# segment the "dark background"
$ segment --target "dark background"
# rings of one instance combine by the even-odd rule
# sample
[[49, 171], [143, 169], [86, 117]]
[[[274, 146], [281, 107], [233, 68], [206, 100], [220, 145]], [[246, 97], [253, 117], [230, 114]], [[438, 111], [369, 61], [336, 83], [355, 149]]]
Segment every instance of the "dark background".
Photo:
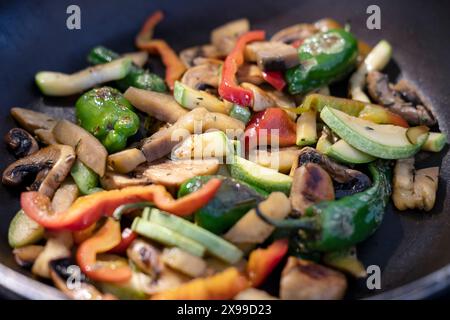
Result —
[[[60, 117], [72, 118], [73, 113], [71, 108], [76, 98], [63, 99], [45, 98], [40, 95], [33, 82], [34, 73], [41, 70], [51, 70], [71, 73], [86, 66], [86, 54], [93, 46], [102, 44], [120, 52], [133, 51], [133, 39], [146, 17], [155, 9], [165, 10], [166, 18], [157, 29], [156, 36], [167, 40], [177, 51], [186, 47], [208, 42], [210, 29], [232, 19], [248, 17], [253, 28], [264, 28], [269, 36], [279, 29], [300, 22], [311, 22], [324, 17], [332, 17], [343, 23], [348, 22], [357, 36], [372, 45], [383, 39], [389, 40], [394, 47], [394, 62], [388, 66], [389, 75], [405, 77], [417, 85], [433, 104], [443, 131], [449, 133], [450, 114], [448, 107], [450, 103], [449, 91], [450, 67], [448, 55], [450, 48], [450, 21], [448, 17], [450, 1], [300, 1], [250, 1], [238, 0], [216, 1], [183, 1], [165, 0], [119, 1], [115, 0], [87, 1], [76, 0], [46, 1], [2, 1], [0, 3], [0, 122], [0, 136], [15, 125], [9, 115], [9, 109], [14, 106], [34, 108], [55, 114]], [[441, 179], [438, 196], [438, 203], [432, 213], [398, 213], [389, 208], [382, 226], [374, 236], [359, 247], [359, 255], [366, 265], [377, 264], [382, 269], [382, 290], [373, 293], [367, 290], [364, 282], [352, 282], [349, 297], [361, 298], [400, 287], [450, 264], [450, 203], [446, 196], [449, 190], [449, 166], [448, 147], [443, 154], [425, 155], [421, 163], [427, 165], [442, 164]], [[13, 261], [7, 242], [7, 230], [9, 222], [19, 207], [18, 194], [0, 186], [0, 262], [23, 273]], [[438, 290], [450, 283], [450, 267], [447, 270], [407, 289], [408, 297], [421, 297], [428, 292]], [[74, 3], [81, 7], [81, 30], [67, 30], [66, 25], [66, 7]], [[381, 30], [367, 30], [366, 25], [366, 7], [374, 3], [381, 7]], [[13, 160], [12, 156], [0, 146], [0, 171]], [[150, 65], [158, 72], [162, 71], [160, 63], [155, 57]], [[405, 296], [405, 290], [386, 296]]]

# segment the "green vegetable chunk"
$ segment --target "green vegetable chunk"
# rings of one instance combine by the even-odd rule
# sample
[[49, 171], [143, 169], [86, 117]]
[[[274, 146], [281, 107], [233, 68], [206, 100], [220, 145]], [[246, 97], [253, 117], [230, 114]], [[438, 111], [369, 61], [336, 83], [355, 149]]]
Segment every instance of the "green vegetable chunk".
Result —
[[357, 40], [352, 34], [342, 29], [334, 29], [326, 32], [322, 32], [307, 38], [299, 48], [298, 52], [301, 63], [299, 66], [287, 70], [285, 74], [290, 94], [297, 94], [304, 93], [323, 86], [340, 79], [351, 71], [355, 66], [358, 53]]
[[112, 153], [122, 150], [126, 147], [127, 138], [136, 134], [139, 128], [139, 119], [132, 106], [123, 96], [118, 90], [110, 87], [103, 87], [90, 90], [79, 98], [76, 103], [76, 116], [80, 125], [100, 140], [107, 150]]
[[89, 168], [85, 165], [78, 159], [74, 164], [71, 169], [71, 175], [75, 182], [81, 194], [85, 195], [96, 192], [103, 190], [97, 187], [99, 182], [99, 178], [97, 174], [93, 170]]
[[14, 248], [22, 247], [28, 245], [32, 244], [42, 239], [44, 235], [44, 228], [37, 223], [26, 215], [23, 210], [19, 210], [16, 214], [10, 224], [8, 232], [8, 241], [10, 246]]
[[150, 216], [150, 220], [151, 222], [168, 228], [183, 235], [184, 236], [193, 240], [204, 246], [210, 254], [228, 263], [233, 264], [237, 262], [241, 259], [243, 254], [242, 251], [229, 242], [214, 234], [182, 218], [170, 214], [164, 213], [156, 209], [152, 209]]
[[259, 201], [263, 200], [263, 196], [251, 187], [237, 180], [231, 178], [220, 176], [198, 176], [184, 182], [181, 186], [178, 192], [178, 198], [196, 191], [199, 189], [213, 177], [221, 179], [222, 183], [214, 198], [208, 202], [209, 203], [195, 213], [195, 220], [198, 225], [216, 234], [221, 234], [225, 232], [231, 227], [247, 212], [256, 205]]
[[251, 117], [251, 113], [249, 109], [249, 108], [234, 104], [231, 109], [230, 113], [230, 117], [234, 118], [243, 122], [246, 124], [248, 123]]
[[[139, 67], [134, 64], [132, 64], [129, 72], [127, 76], [117, 81], [116, 82], [118, 88], [124, 91], [130, 86], [151, 91], [166, 92], [167, 90], [164, 80], [157, 75], [145, 69], [145, 70]], [[97, 46], [91, 50], [88, 56], [88, 60], [90, 63], [95, 65], [110, 62], [116, 59], [120, 58], [120, 55], [113, 51], [109, 49], [102, 46]]]

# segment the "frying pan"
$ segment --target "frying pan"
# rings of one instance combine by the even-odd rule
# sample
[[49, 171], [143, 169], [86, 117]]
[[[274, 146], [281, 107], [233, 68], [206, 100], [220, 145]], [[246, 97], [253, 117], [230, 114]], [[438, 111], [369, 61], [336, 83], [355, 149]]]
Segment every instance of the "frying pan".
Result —
[[[270, 35], [282, 28], [300, 22], [312, 22], [323, 17], [332, 17], [343, 23], [348, 22], [356, 35], [372, 45], [383, 38], [392, 43], [394, 50], [394, 61], [387, 69], [391, 77], [404, 77], [416, 84], [433, 105], [442, 131], [448, 134], [450, 119], [448, 82], [450, 78], [449, 51], [450, 21], [447, 15], [450, 10], [450, 3], [442, 1], [335, 1], [269, 0], [247, 1], [241, 0], [209, 1], [156, 0], [112, 1], [63, 0], [59, 1], [0, 1], [0, 135], [4, 134], [15, 125], [9, 114], [9, 109], [14, 106], [31, 108], [73, 120], [73, 105], [76, 97], [62, 98], [46, 98], [39, 93], [33, 82], [34, 74], [40, 70], [71, 72], [85, 68], [87, 51], [95, 45], [102, 44], [120, 52], [132, 51], [134, 36], [147, 15], [157, 9], [166, 11], [166, 19], [157, 29], [157, 36], [166, 39], [176, 50], [208, 42], [210, 29], [230, 20], [242, 17], [249, 18], [253, 28], [264, 28]], [[359, 256], [366, 265], [378, 265], [381, 270], [381, 290], [368, 290], [365, 280], [351, 281], [348, 298], [408, 299], [433, 297], [450, 287], [450, 200], [447, 196], [449, 190], [450, 160], [448, 148], [439, 154], [428, 154], [420, 157], [420, 165], [441, 165], [441, 175], [436, 207], [430, 212], [397, 212], [389, 205], [382, 225], [378, 232], [358, 247]], [[16, 265], [7, 242], [8, 225], [19, 206], [19, 194], [0, 185], [0, 291], [4, 296], [13, 298], [46, 299], [64, 298], [59, 292], [46, 284], [32, 279], [29, 273]], [[68, 30], [66, 26], [66, 9], [72, 3], [81, 7], [81, 30]], [[381, 8], [381, 30], [370, 30], [366, 27], [367, 7], [375, 3]], [[1, 146], [0, 168], [4, 169], [14, 158]], [[162, 71], [160, 63], [152, 59], [151, 67], [158, 72]], [[338, 87], [332, 90], [346, 90]]]

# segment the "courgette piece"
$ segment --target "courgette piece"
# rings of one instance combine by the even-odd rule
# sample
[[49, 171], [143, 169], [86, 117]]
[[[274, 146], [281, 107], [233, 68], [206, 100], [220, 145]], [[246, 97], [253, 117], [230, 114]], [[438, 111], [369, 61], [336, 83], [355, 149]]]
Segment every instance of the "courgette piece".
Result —
[[188, 109], [194, 109], [199, 107], [203, 107], [211, 112], [215, 112], [227, 114], [229, 113], [229, 109], [224, 102], [213, 95], [208, 93], [204, 91], [196, 90], [189, 87], [176, 80], [173, 94], [176, 101], [182, 106]]
[[43, 238], [45, 229], [40, 225], [36, 222], [27, 216], [23, 210], [19, 210], [11, 221], [8, 232], [8, 241], [10, 246], [14, 248], [18, 248], [35, 243]]
[[314, 110], [309, 110], [311, 111], [306, 111], [301, 114], [297, 120], [296, 135], [296, 144], [299, 146], [305, 146], [314, 144], [317, 140], [317, 136], [316, 119], [317, 112]]
[[339, 140], [327, 149], [325, 153], [328, 156], [338, 161], [343, 163], [354, 164], [362, 164], [371, 162], [375, 160], [375, 157], [367, 154], [356, 149], [343, 140]]
[[251, 117], [251, 113], [249, 109], [250, 108], [245, 107], [235, 104], [233, 104], [233, 105], [230, 112], [230, 117], [234, 118], [241, 121], [246, 124], [248, 123]]
[[180, 248], [194, 255], [202, 257], [205, 252], [205, 247], [192, 239], [185, 236], [181, 233], [175, 231], [174, 228], [170, 229], [166, 226], [149, 221], [144, 220], [140, 218], [135, 218], [132, 225], [132, 230], [141, 235], [148, 238], [166, 245], [171, 246], [175, 246]]
[[443, 149], [447, 142], [447, 138], [445, 134], [441, 133], [430, 132], [428, 138], [422, 148], [423, 151], [435, 152], [439, 152]]
[[241, 259], [243, 254], [242, 251], [227, 241], [209, 231], [198, 226], [182, 218], [172, 215], [164, 213], [156, 209], [152, 209], [150, 219], [151, 223], [170, 229], [182, 235], [195, 241], [205, 247], [210, 254], [226, 262], [233, 264], [237, 262]]

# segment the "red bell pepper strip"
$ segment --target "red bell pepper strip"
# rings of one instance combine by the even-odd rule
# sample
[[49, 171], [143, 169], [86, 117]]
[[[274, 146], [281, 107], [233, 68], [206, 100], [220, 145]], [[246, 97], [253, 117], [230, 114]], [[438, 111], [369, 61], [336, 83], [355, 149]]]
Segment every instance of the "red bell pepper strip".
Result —
[[250, 253], [249, 260], [247, 266], [247, 273], [253, 287], [257, 287], [261, 285], [283, 258], [287, 252], [288, 248], [288, 243], [287, 239], [282, 239], [274, 242], [268, 247], [264, 249], [259, 248], [255, 250]]
[[155, 27], [158, 24], [163, 20], [164, 16], [163, 12], [159, 10], [155, 12], [147, 18], [136, 38], [135, 42], [137, 47], [151, 40], [152, 40]]
[[287, 114], [282, 108], [267, 108], [265, 110], [255, 113], [251, 119], [246, 129], [244, 134], [246, 146], [247, 148], [250, 144], [250, 140], [255, 139], [252, 143], [259, 145], [263, 143], [261, 139], [263, 135], [267, 135], [267, 144], [270, 145], [272, 141], [271, 140], [272, 130], [278, 130], [278, 138], [279, 146], [283, 147], [295, 145], [296, 141], [296, 124]]
[[297, 49], [298, 48], [303, 44], [304, 40], [305, 39], [299, 39], [290, 44], [293, 46], [293, 47]]
[[119, 266], [106, 263], [97, 263], [96, 255], [99, 253], [104, 253], [118, 245], [121, 240], [120, 223], [111, 218], [108, 218], [104, 226], [91, 237], [86, 240], [78, 247], [76, 255], [77, 264], [79, 265], [81, 270], [91, 279], [96, 281], [113, 282], [124, 282], [130, 279], [132, 275], [131, 269], [127, 264], [119, 265]]
[[220, 300], [231, 299], [239, 293], [249, 287], [249, 283], [246, 277], [239, 272], [236, 267], [230, 267], [223, 271], [212, 276], [204, 278], [200, 278], [192, 280], [175, 288], [155, 294], [150, 298], [153, 300]]
[[253, 95], [252, 91], [243, 88], [239, 86], [236, 77], [237, 70], [244, 62], [244, 52], [246, 44], [253, 41], [261, 41], [265, 39], [265, 32], [260, 30], [256, 31], [250, 31], [240, 36], [234, 48], [226, 58], [222, 68], [221, 79], [218, 90], [221, 97], [226, 100], [242, 106], [252, 106], [253, 100]]
[[108, 253], [121, 254], [125, 253], [128, 248], [135, 239], [137, 238], [138, 234], [133, 231], [129, 228], [125, 228], [122, 232], [121, 239], [120, 243], [115, 247], [108, 251]]
[[281, 92], [286, 85], [286, 83], [281, 72], [277, 71], [263, 71], [262, 73], [263, 79], [271, 85], [277, 90]]
[[102, 191], [78, 198], [66, 211], [58, 212], [54, 212], [52, 208], [50, 199], [46, 196], [37, 192], [23, 192], [21, 195], [21, 202], [22, 208], [27, 215], [45, 228], [59, 230], [64, 229], [74, 231], [85, 229], [100, 219], [103, 215], [110, 216], [118, 206], [125, 204], [143, 201], [151, 201], [160, 209], [181, 216], [186, 216], [193, 213], [202, 207], [215, 195], [221, 184], [221, 180], [217, 179], [210, 179], [201, 189], [186, 196], [175, 200], [169, 192], [161, 185], [138, 186], [128, 187], [120, 190]]
[[172, 48], [168, 45], [166, 41], [158, 39], [152, 39], [155, 26], [165, 17], [161, 11], [157, 11], [148, 18], [141, 29], [136, 38], [135, 43], [139, 49], [147, 51], [152, 54], [160, 54], [162, 61], [166, 68], [165, 79], [171, 90], [173, 90], [175, 81], [180, 79], [186, 69], [185, 65], [182, 62]]

